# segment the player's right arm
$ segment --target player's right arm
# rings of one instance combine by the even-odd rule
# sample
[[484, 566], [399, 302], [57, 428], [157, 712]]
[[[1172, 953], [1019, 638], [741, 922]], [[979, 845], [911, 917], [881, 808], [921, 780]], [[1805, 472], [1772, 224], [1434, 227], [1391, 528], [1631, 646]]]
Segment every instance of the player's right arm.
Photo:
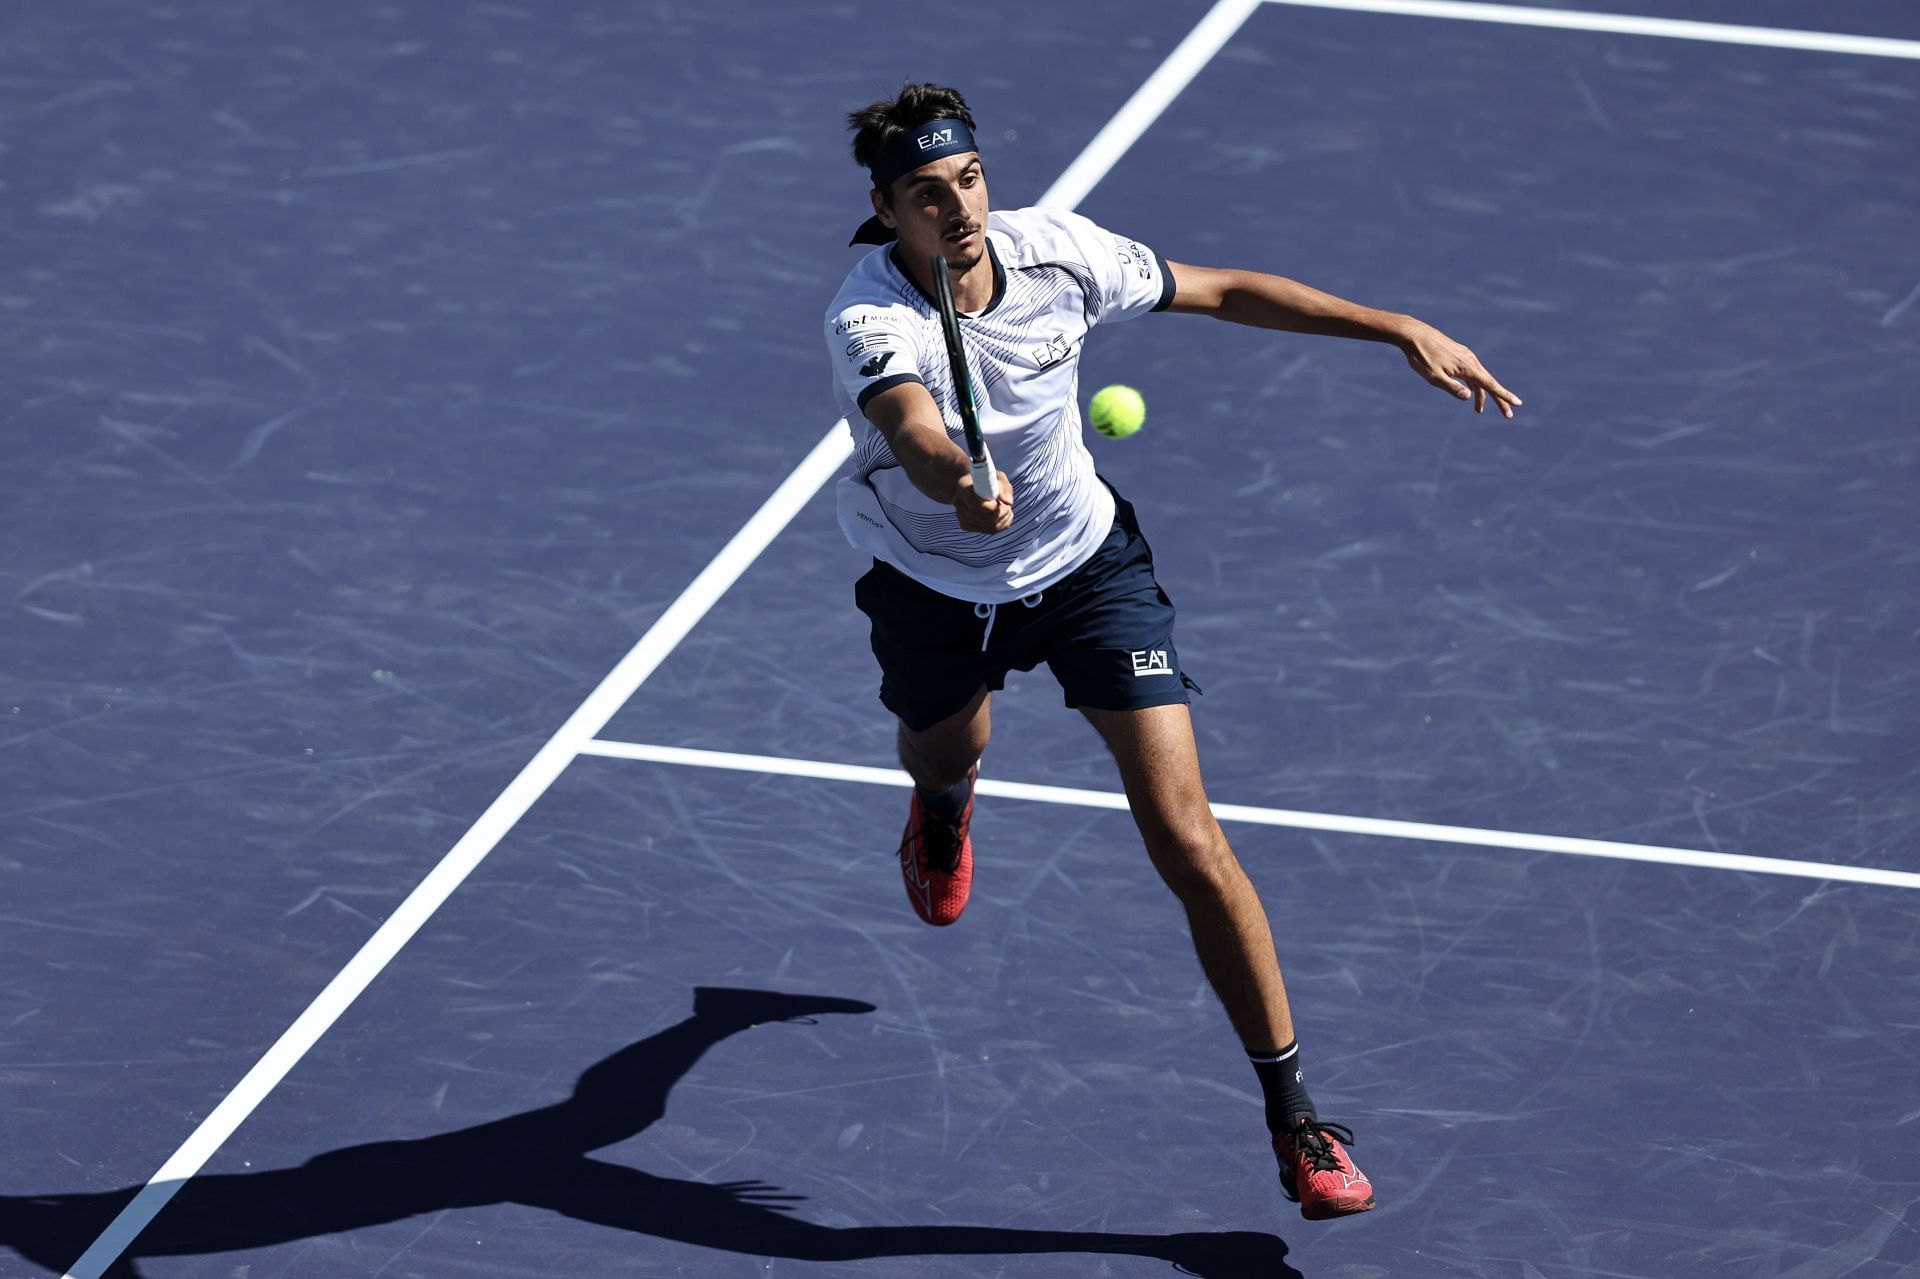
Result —
[[937, 406], [923, 384], [917, 381], [903, 381], [871, 396], [862, 407], [866, 417], [886, 439], [895, 458], [917, 488], [932, 499], [952, 505], [961, 526], [970, 531], [989, 534], [1002, 532], [1012, 524], [1013, 487], [1004, 472], [997, 472], [999, 495], [996, 500], [984, 500], [973, 488], [968, 454], [948, 436]]

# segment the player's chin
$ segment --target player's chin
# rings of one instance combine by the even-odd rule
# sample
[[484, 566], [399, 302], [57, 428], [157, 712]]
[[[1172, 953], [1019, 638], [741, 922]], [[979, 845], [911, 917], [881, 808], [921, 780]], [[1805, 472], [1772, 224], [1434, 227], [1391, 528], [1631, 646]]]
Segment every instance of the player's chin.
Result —
[[977, 231], [963, 238], [944, 237], [941, 244], [941, 250], [951, 269], [963, 272], [980, 262], [985, 252], [985, 242], [983, 234]]

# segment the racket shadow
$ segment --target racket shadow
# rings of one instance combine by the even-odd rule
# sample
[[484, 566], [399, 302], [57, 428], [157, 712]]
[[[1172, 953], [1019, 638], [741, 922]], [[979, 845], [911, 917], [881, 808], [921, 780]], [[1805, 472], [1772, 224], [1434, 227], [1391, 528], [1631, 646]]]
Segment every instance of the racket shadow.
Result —
[[[138, 1279], [141, 1258], [196, 1256], [263, 1248], [456, 1209], [510, 1203], [542, 1208], [578, 1221], [744, 1255], [815, 1261], [911, 1256], [1072, 1253], [1152, 1257], [1207, 1279], [1300, 1279], [1279, 1237], [1250, 1231], [1162, 1235], [1015, 1229], [957, 1225], [825, 1227], [784, 1215], [799, 1198], [755, 1180], [713, 1183], [663, 1177], [591, 1157], [592, 1151], [629, 1139], [662, 1117], [672, 1088], [712, 1046], [756, 1024], [874, 1011], [861, 1000], [702, 986], [690, 1018], [604, 1058], [582, 1074], [568, 1100], [482, 1124], [418, 1139], [360, 1144], [320, 1155], [297, 1167], [197, 1177], [187, 1182], [108, 1273], [109, 1279]], [[0, 1244], [54, 1275], [63, 1273], [140, 1189], [130, 1187], [99, 1193], [0, 1196]]]

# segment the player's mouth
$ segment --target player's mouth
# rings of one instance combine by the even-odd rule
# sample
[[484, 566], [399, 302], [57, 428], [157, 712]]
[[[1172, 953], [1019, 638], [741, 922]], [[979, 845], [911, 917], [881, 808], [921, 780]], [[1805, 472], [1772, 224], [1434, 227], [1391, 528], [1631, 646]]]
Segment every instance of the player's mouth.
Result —
[[965, 248], [970, 246], [978, 239], [978, 227], [971, 227], [961, 229], [948, 233], [945, 238], [946, 242], [954, 248]]

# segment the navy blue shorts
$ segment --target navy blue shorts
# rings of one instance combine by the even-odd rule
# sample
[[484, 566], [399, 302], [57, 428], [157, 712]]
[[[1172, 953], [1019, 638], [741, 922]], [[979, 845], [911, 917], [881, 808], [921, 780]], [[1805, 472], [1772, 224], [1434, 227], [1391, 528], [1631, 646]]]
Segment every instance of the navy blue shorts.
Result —
[[871, 644], [882, 671], [880, 701], [912, 731], [923, 731], [964, 709], [982, 687], [1001, 690], [1010, 670], [1030, 671], [1045, 661], [1061, 686], [1067, 707], [1122, 711], [1189, 701], [1188, 690], [1199, 691], [1181, 670], [1173, 641], [1174, 607], [1155, 579], [1150, 548], [1139, 529], [1132, 505], [1117, 495], [1113, 529], [1090, 559], [1031, 603], [1016, 601], [989, 608], [944, 596], [880, 561], [855, 584], [856, 603], [872, 622]]

